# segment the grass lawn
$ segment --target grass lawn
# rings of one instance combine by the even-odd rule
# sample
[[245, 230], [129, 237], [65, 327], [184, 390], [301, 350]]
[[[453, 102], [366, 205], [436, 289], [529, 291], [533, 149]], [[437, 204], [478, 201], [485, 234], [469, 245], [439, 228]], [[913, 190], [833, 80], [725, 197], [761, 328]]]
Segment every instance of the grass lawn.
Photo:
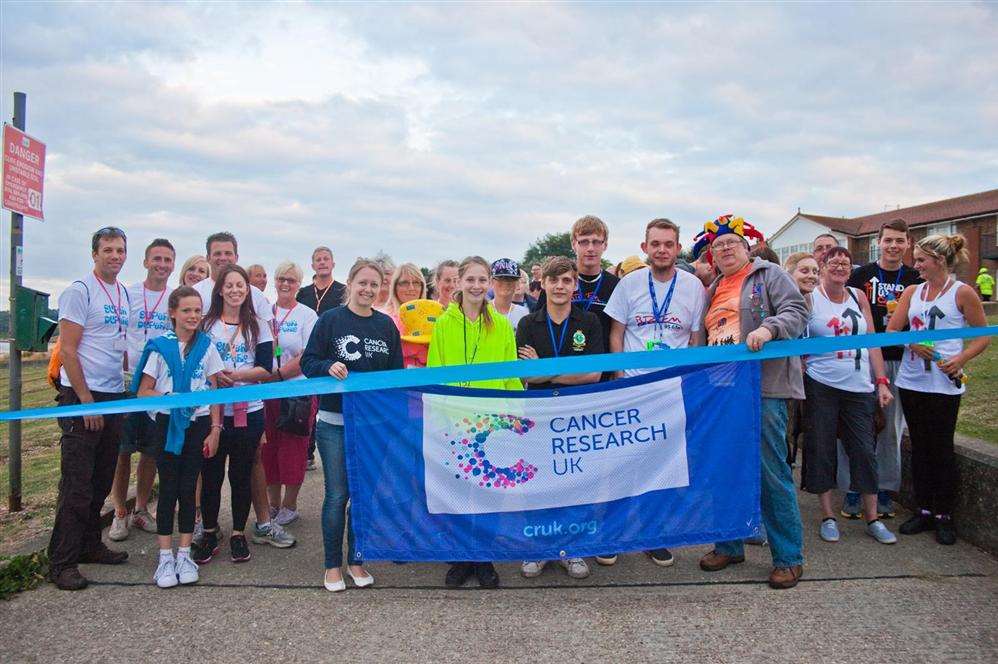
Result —
[[[969, 378], [966, 391], [962, 399], [957, 428], [958, 433], [984, 440], [998, 446], [998, 411], [995, 406], [995, 395], [998, 395], [998, 338], [992, 338], [991, 343], [983, 353], [972, 361], [967, 368]], [[988, 325], [998, 325], [998, 315], [988, 316]]]

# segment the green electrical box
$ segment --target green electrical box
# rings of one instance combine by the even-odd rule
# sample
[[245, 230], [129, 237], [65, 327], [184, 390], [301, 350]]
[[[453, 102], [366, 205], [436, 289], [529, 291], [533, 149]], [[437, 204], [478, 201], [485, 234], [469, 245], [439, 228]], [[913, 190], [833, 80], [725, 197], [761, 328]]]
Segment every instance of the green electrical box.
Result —
[[48, 351], [48, 344], [58, 324], [56, 320], [49, 318], [49, 294], [25, 287], [17, 286], [15, 298], [14, 327], [15, 346], [18, 350], [27, 351]]

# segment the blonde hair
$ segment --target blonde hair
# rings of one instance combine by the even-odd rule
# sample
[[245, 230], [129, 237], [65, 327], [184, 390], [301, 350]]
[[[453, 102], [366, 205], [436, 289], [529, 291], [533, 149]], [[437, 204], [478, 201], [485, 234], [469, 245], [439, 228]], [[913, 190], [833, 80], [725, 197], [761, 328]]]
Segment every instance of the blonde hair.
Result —
[[292, 277], [293, 277], [301, 284], [303, 277], [303, 271], [301, 267], [292, 261], [284, 261], [277, 266], [273, 275], [276, 283], [277, 278], [290, 272]]
[[[491, 273], [491, 268], [488, 262], [483, 258], [479, 256], [468, 256], [458, 266], [458, 271], [459, 279], [463, 277], [471, 266], [476, 265], [483, 267], [487, 275]], [[482, 323], [486, 332], [490, 332], [493, 328], [494, 323], [489, 312], [489, 307], [487, 298], [483, 299], [479, 313], [482, 319]], [[454, 294], [454, 299], [463, 312], [463, 292], [459, 290]]]
[[914, 245], [924, 252], [937, 258], [944, 260], [947, 268], [951, 269], [957, 264], [969, 261], [969, 253], [965, 246], [967, 240], [961, 235], [948, 235], [934, 234], [917, 241]]
[[418, 299], [422, 299], [426, 297], [427, 291], [427, 285], [424, 277], [420, 269], [414, 263], [403, 263], [397, 267], [391, 278], [389, 300], [389, 306], [391, 310], [397, 312], [403, 303], [398, 300], [396, 293], [396, 287], [399, 280], [405, 275], [416, 278], [420, 285], [420, 294]]
[[360, 270], [367, 268], [375, 270], [379, 275], [381, 281], [385, 281], [385, 273], [380, 263], [379, 262], [361, 258], [359, 258], [352, 266], [348, 274], [347, 283], [349, 284], [354, 278]]
[[600, 218], [593, 215], [586, 215], [577, 220], [572, 227], [570, 236], [573, 241], [577, 236], [594, 234], [602, 236], [604, 241], [608, 240], [608, 227]]
[[784, 268], [786, 272], [793, 273], [800, 261], [807, 258], [815, 260], [813, 254], [806, 252], [796, 252], [787, 257], [784, 263]]
[[210, 277], [210, 264], [204, 255], [195, 255], [187, 259], [183, 264], [179, 273], [179, 286], [185, 286], [184, 280], [186, 273], [199, 262], [203, 262], [208, 266], [206, 278]]

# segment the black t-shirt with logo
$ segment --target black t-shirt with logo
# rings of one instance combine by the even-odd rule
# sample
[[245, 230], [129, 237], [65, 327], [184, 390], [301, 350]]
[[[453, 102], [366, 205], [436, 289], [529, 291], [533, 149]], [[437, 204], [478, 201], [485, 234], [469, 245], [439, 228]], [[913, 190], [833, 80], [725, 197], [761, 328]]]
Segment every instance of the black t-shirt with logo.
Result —
[[[349, 372], [363, 372], [403, 368], [400, 334], [393, 321], [386, 314], [376, 311], [367, 317], [357, 315], [344, 305], [330, 310], [320, 316], [316, 323], [301, 359], [301, 371], [308, 377], [324, 377], [329, 375], [329, 368], [336, 362], [344, 362]], [[320, 410], [342, 413], [342, 394], [325, 394], [320, 396]]]
[[314, 283], [303, 286], [299, 289], [296, 298], [298, 302], [310, 308], [321, 316], [325, 312], [345, 303], [346, 285], [334, 280], [326, 289], [318, 289]]
[[[892, 298], [894, 303], [899, 303], [902, 293], [907, 286], [922, 283], [917, 271], [913, 268], [903, 265], [896, 271], [883, 270], [876, 261], [859, 267], [854, 270], [847, 285], [862, 290], [871, 306], [871, 311], [876, 332], [883, 333], [894, 309], [888, 305]], [[901, 361], [903, 353], [903, 346], [888, 346], [882, 348], [884, 359], [890, 361]]]
[[[599, 319], [594, 313], [585, 312], [577, 306], [572, 306], [569, 317], [559, 324], [552, 323], [551, 328], [548, 327], [548, 316], [546, 308], [529, 314], [520, 320], [516, 333], [517, 347], [528, 345], [534, 348], [540, 358], [563, 357], [602, 353], [606, 352], [606, 342]], [[554, 382], [528, 384], [529, 389], [553, 389], [564, 385]], [[554, 346], [561, 340], [560, 352], [556, 354]]]

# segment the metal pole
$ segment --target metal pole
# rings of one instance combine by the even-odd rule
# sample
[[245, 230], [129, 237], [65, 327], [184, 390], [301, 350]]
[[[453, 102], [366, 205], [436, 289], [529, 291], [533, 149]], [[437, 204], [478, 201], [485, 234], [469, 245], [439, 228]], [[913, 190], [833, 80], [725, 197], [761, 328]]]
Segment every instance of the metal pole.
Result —
[[[20, 410], [22, 405], [21, 398], [22, 381], [21, 364], [21, 351], [15, 347], [15, 311], [16, 293], [22, 282], [23, 217], [20, 213], [11, 212], [10, 270], [9, 317], [9, 410]], [[22, 473], [21, 436], [21, 421], [10, 421], [8, 425], [9, 437], [9, 494], [8, 503], [10, 513], [22, 510], [22, 500], [21, 477]], [[22, 92], [14, 92], [13, 126], [23, 131], [26, 129], [26, 94]]]

